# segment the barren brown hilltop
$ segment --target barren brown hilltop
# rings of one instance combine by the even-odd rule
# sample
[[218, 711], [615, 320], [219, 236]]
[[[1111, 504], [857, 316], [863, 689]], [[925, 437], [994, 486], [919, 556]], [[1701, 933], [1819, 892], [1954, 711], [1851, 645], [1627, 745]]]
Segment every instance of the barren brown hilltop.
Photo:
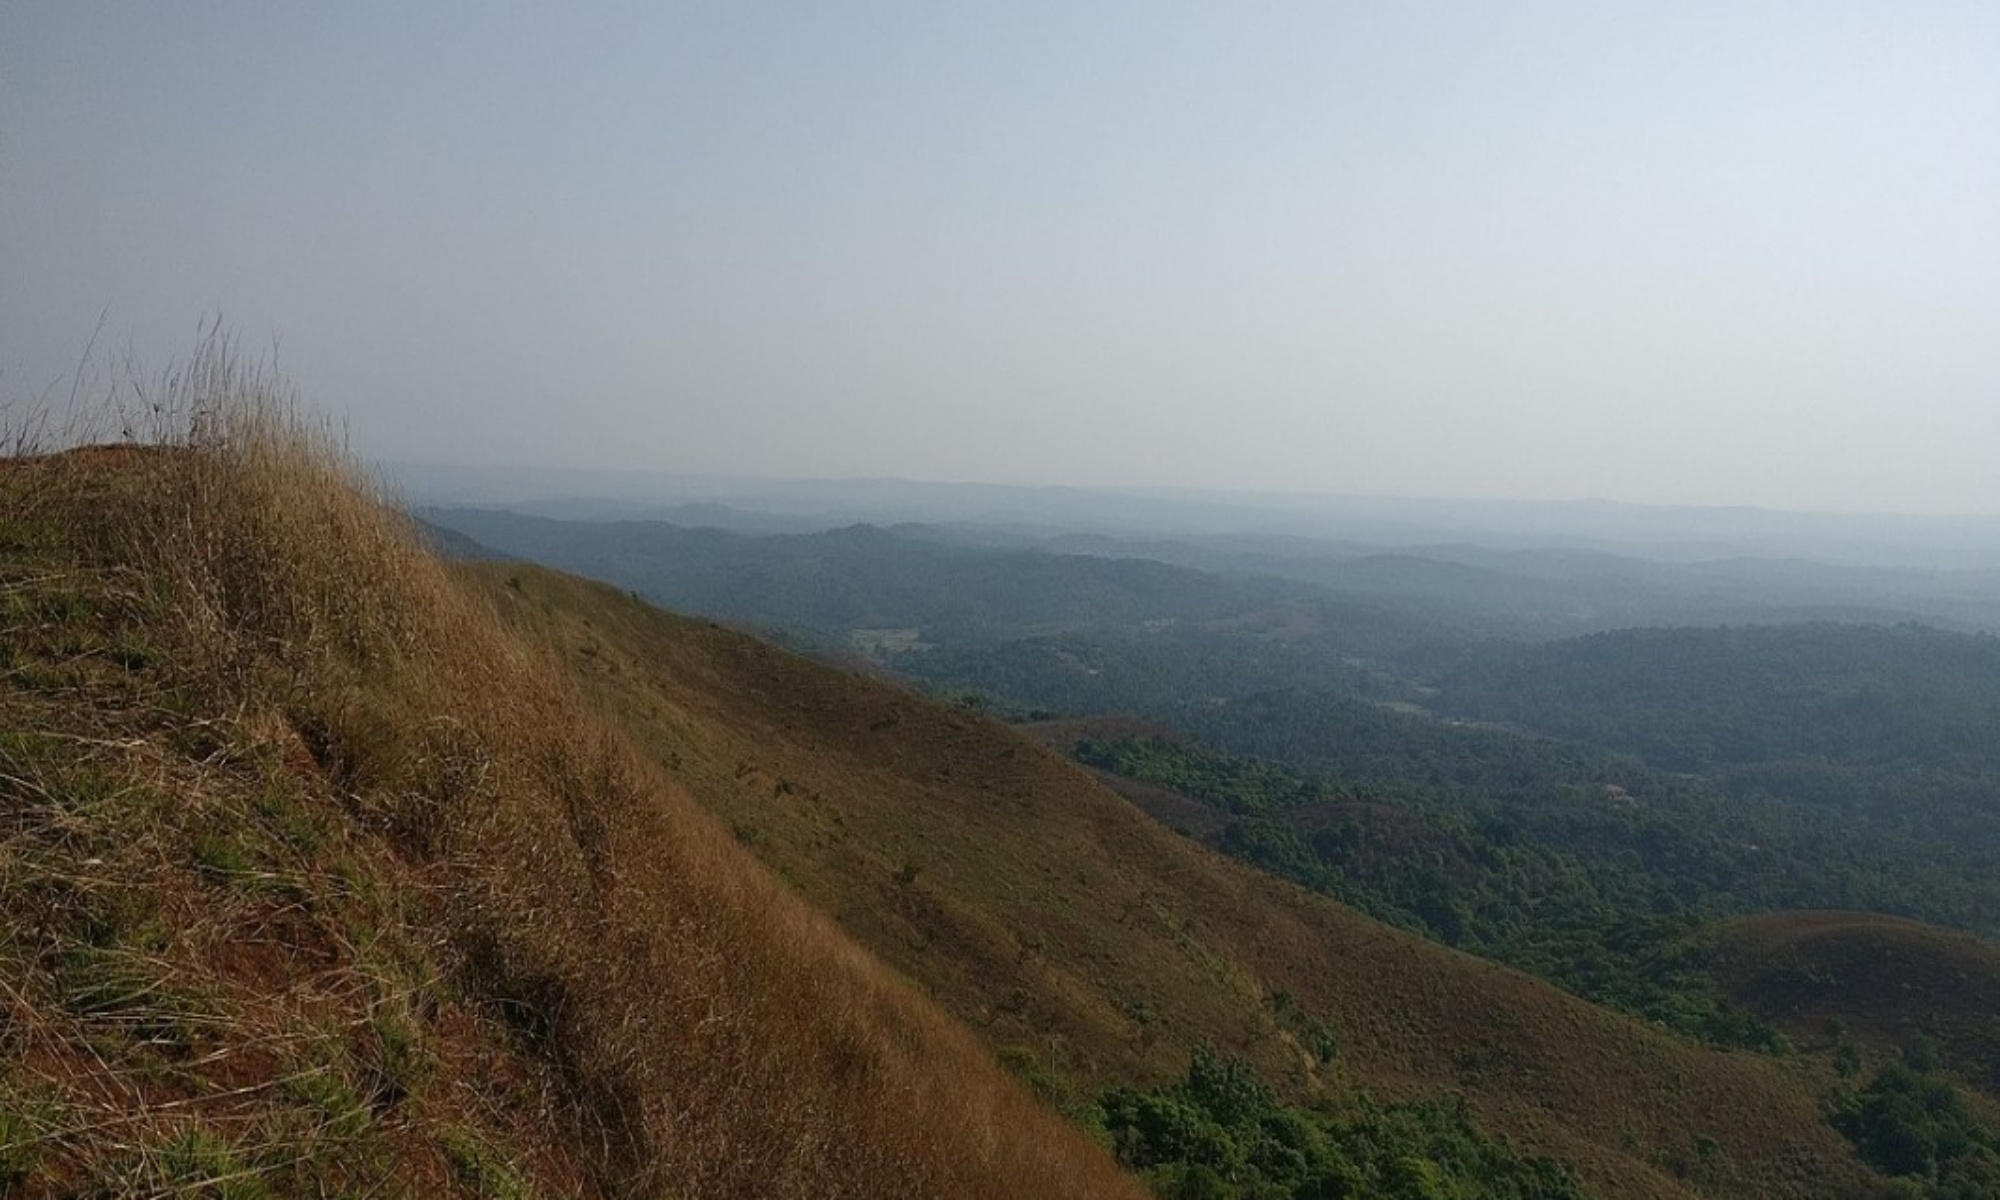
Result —
[[201, 418], [169, 449], [16, 456], [0, 475], [0, 1191], [9, 1195], [524, 1195], [740, 1197], [1141, 1196], [1106, 1150], [1032, 1096], [961, 1023], [782, 883], [595, 709], [566, 667], [507, 633], [488, 602], [423, 551], [400, 516], [356, 484], [325, 439], [286, 415], [276, 391], [213, 345], [169, 382], [166, 406]]

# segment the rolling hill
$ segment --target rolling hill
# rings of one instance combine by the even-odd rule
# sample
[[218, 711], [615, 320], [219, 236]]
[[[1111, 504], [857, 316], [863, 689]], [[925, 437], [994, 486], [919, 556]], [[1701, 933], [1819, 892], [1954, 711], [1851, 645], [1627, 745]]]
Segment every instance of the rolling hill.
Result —
[[1087, 1129], [1112, 1092], [1165, 1086], [1219, 1055], [1244, 1063], [1300, 1111], [1335, 1113], [1418, 1100], [1456, 1111], [1506, 1150], [1568, 1163], [1596, 1196], [1871, 1197], [1885, 1185], [1825, 1119], [1819, 1064], [1706, 1049], [1512, 971], [1396, 930], [1170, 833], [1086, 771], [1007, 725], [570, 576], [499, 563], [444, 567], [409, 522], [351, 482], [335, 453], [213, 347], [167, 384], [165, 407], [204, 418], [175, 445], [19, 456], [0, 466], [0, 1180], [9, 1194], [397, 1194], [763, 1197], [1138, 1197], [1145, 1189]]
[[1717, 973], [1734, 1000], [1793, 1033], [1801, 1042], [1852, 1040], [1875, 1059], [1891, 1059], [1920, 1037], [1936, 1043], [1946, 1070], [2000, 1102], [2000, 1023], [1995, 1006], [2000, 1000], [2000, 947], [1974, 936], [1893, 917], [1847, 912], [1775, 913], [1728, 923], [1718, 931]]
[[[1424, 941], [1211, 853], [1155, 824], [1081, 768], [987, 717], [797, 656], [708, 622], [661, 613], [612, 588], [521, 565], [468, 568], [487, 581], [509, 622], [559, 651], [644, 749], [795, 888], [1065, 1101], [1080, 1102], [1108, 1083], [1167, 1079], [1204, 1043], [1244, 1056], [1294, 1094], [1330, 1096], [1359, 1083], [1384, 1096], [1463, 1094], [1483, 1126], [1531, 1150], [1571, 1162], [1605, 1196], [1866, 1196], [1875, 1184], [1819, 1113], [1819, 1074], [1764, 1057], [1706, 1050], [1568, 996], [1529, 977]], [[1303, 1049], [1313, 1028], [1332, 1032], [1340, 1051], [1325, 1065]]]

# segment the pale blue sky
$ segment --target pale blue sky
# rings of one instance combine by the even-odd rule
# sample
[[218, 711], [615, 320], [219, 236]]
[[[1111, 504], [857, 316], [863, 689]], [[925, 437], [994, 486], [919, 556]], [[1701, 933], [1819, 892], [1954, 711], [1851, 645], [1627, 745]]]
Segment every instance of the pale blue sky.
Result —
[[1989, 3], [684, 5], [120, 4], [15, 0], [0, 14], [0, 397], [60, 388], [102, 310], [108, 343], [155, 364], [190, 347], [198, 320], [215, 312], [253, 349], [271, 344], [306, 397], [345, 420], [363, 453], [429, 460], [778, 474], [1745, 504], [1798, 508], [2000, 512], [2000, 7]]

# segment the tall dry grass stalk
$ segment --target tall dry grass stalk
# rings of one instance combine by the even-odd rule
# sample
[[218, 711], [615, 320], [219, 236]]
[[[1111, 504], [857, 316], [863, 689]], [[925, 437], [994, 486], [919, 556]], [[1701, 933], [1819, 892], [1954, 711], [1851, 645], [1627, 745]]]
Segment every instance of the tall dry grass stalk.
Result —
[[283, 382], [211, 335], [188, 361], [134, 395], [147, 428], [114, 411], [126, 448], [70, 451], [60, 477], [33, 500], [89, 525], [89, 535], [157, 595], [178, 631], [179, 672], [216, 703], [271, 711], [288, 723], [362, 823], [441, 881], [438, 905], [459, 985], [503, 1019], [542, 1067], [598, 1188], [607, 1194], [718, 1197], [1043, 1197], [1140, 1195], [1101, 1149], [1034, 1100], [963, 1030], [784, 888], [591, 710], [563, 667], [508, 635], [487, 603], [453, 578], [355, 469], [330, 429], [303, 416]]

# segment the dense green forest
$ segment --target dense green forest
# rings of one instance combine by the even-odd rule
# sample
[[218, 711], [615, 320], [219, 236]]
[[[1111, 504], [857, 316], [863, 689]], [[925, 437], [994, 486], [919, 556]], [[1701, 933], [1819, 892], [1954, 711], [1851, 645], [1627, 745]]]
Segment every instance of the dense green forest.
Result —
[[[1128, 713], [1192, 734], [1213, 746], [1475, 821], [1503, 815], [1514, 838], [1607, 861], [1641, 865], [1664, 880], [1675, 907], [1705, 912], [1803, 905], [1872, 909], [1993, 934], [2000, 922], [2000, 738], [2000, 640], [1917, 628], [1807, 626], [1759, 629], [1633, 631], [1535, 647], [1501, 643], [1441, 643], [1412, 657], [1447, 655], [1453, 674], [1348, 661], [1312, 683], [1230, 691], [1253, 672], [1277, 680], [1290, 664], [1309, 675], [1312, 658], [1270, 638], [1241, 646], [1216, 637], [1196, 653], [1137, 637], [1037, 638], [910, 656], [909, 671], [939, 691], [977, 692], [1016, 712]], [[1720, 744], [1755, 749], [1730, 756], [1709, 748]]]
[[1861, 828], [1838, 812], [1774, 793], [1730, 794], [1710, 777], [1662, 771], [1628, 755], [1571, 742], [1443, 720], [1324, 693], [1258, 695], [1231, 704], [1188, 707], [1176, 723], [1230, 750], [1283, 762], [1357, 786], [1377, 788], [1437, 810], [1504, 814], [1528, 840], [1657, 872], [1685, 902], [1705, 908], [1843, 907], [1890, 912], [1988, 933], [2000, 930], [2000, 860], [1993, 843], [1932, 836], [1916, 825], [1900, 832]]
[[2000, 843], [2000, 637], [1952, 634], [1914, 625], [1886, 627], [1811, 625], [1709, 629], [1632, 629], [1538, 646], [1492, 648], [1479, 655], [1457, 655], [1440, 668], [1436, 704], [1446, 712], [1511, 724], [1634, 754], [1660, 770], [1702, 774], [1739, 799], [1776, 797], [1822, 807], [1873, 829], [1953, 842]]
[[[1614, 784], [1580, 769], [1547, 775], [1547, 791], [1528, 786], [1470, 801], [1452, 789], [1398, 786], [1381, 774], [1364, 785], [1225, 753], [1182, 739], [1130, 738], [1078, 741], [1075, 754], [1091, 766], [1174, 789], [1218, 813], [1210, 839], [1218, 848], [1361, 908], [1372, 915], [1548, 978], [1577, 993], [1719, 1044], [1779, 1049], [1781, 1038], [1723, 1003], [1706, 967], [1702, 923], [1717, 916], [1779, 908], [1832, 907], [1835, 891], [1853, 907], [1912, 906], [1933, 920], [2000, 903], [2000, 887], [1965, 866], [1957, 879], [1922, 870], [1914, 847], [1901, 862], [1854, 836], [1735, 813], [1703, 789], [1632, 768]], [[1823, 869], [1836, 853], [1849, 863], [1845, 875], [1829, 879]]]

